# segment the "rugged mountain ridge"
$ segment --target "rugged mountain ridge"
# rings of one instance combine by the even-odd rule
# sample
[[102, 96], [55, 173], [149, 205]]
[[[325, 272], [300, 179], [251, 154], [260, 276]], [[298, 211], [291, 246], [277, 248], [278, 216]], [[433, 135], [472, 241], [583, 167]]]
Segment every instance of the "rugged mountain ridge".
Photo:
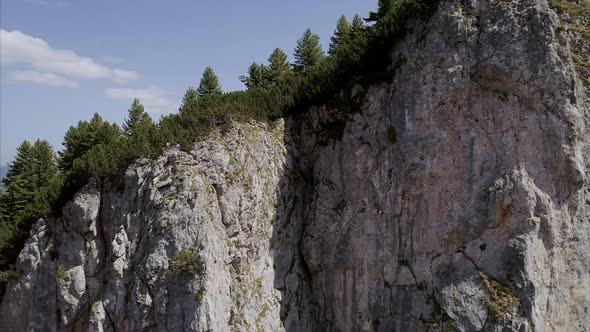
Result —
[[343, 102], [315, 108], [272, 125], [239, 123], [227, 132], [218, 132], [186, 154], [171, 146], [157, 161], [142, 160], [127, 170], [123, 192], [91, 182], [66, 205], [61, 219], [37, 221], [17, 265], [23, 276], [10, 284], [0, 307], [0, 329], [7, 331], [51, 330], [214, 330], [449, 331], [586, 331], [590, 325], [590, 134], [590, 107], [587, 82], [569, 52], [575, 38], [561, 28], [565, 22], [542, 0], [521, 1], [445, 1], [427, 22], [416, 22], [405, 39], [394, 46], [390, 81], [365, 87], [359, 85], [339, 96]]

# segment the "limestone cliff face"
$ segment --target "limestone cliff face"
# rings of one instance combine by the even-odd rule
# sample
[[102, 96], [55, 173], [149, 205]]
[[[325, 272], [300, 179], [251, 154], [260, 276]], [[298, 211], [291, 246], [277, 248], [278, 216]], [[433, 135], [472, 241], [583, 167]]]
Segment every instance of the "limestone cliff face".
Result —
[[[139, 162], [126, 172], [125, 190], [121, 193], [90, 184], [65, 206], [62, 218], [37, 222], [17, 266], [26, 274], [17, 283], [11, 284], [2, 305], [0, 331], [38, 330], [43, 331], [78, 330], [103, 331], [121, 330], [185, 331], [226, 331], [232, 329], [253, 329], [276, 330], [293, 325], [291, 316], [297, 316], [297, 327], [307, 327], [305, 321], [310, 321], [308, 312], [309, 290], [301, 281], [304, 274], [298, 249], [302, 228], [298, 222], [291, 220], [299, 184], [283, 177], [291, 162], [287, 159], [282, 137], [284, 130], [281, 122], [274, 127], [243, 124], [229, 132], [197, 145], [189, 154], [170, 148], [159, 160]], [[288, 299], [294, 301], [291, 307], [281, 307]], [[182, 252], [191, 259], [179, 262]], [[190, 266], [178, 269], [179, 263]]]
[[444, 1], [429, 22], [417, 22], [392, 55], [391, 80], [365, 88], [358, 86], [339, 97], [348, 102], [314, 108], [303, 114], [272, 125], [236, 124], [229, 132], [217, 133], [186, 154], [171, 147], [160, 159], [140, 161], [127, 170], [123, 191], [91, 183], [64, 207], [62, 218], [38, 221], [16, 265], [23, 277], [9, 285], [0, 309], [0, 331], [139, 331], [279, 331], [590, 331], [590, 109], [588, 82], [569, 54], [576, 37], [562, 28], [565, 23], [541, 0], [519, 1]]

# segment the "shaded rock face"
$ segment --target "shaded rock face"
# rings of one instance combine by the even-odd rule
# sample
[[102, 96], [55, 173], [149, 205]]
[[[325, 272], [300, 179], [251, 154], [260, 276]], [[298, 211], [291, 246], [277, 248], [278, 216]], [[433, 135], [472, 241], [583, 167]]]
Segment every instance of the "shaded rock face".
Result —
[[16, 265], [23, 277], [9, 285], [0, 309], [0, 331], [140, 331], [253, 331], [589, 331], [590, 324], [590, 108], [588, 87], [578, 75], [569, 54], [569, 37], [557, 28], [562, 24], [543, 0], [443, 2], [429, 22], [417, 23], [392, 55], [391, 81], [342, 93], [346, 106], [312, 108], [308, 113], [272, 125], [238, 124], [228, 132], [216, 134], [187, 153], [171, 148], [155, 161], [140, 161], [127, 170], [123, 192], [92, 182], [64, 207], [62, 218], [38, 221]]

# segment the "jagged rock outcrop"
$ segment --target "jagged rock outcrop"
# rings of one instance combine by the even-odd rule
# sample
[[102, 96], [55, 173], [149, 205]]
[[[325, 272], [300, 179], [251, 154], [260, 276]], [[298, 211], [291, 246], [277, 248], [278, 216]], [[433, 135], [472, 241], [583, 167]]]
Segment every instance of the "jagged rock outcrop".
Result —
[[[39, 330], [44, 331], [75, 330], [105, 331], [112, 330], [147, 330], [162, 331], [203, 330], [224, 331], [230, 328], [276, 330], [293, 325], [290, 315], [298, 314], [297, 327], [305, 327], [301, 322], [308, 319], [308, 289], [300, 281], [303, 274], [298, 246], [302, 228], [290, 221], [299, 184], [283, 177], [290, 165], [282, 139], [283, 125], [279, 122], [273, 127], [244, 124], [223, 135], [199, 144], [188, 154], [172, 148], [156, 161], [143, 160], [127, 170], [123, 193], [91, 183], [64, 207], [63, 218], [37, 222], [18, 262], [18, 269], [24, 272], [23, 278], [11, 286], [3, 302], [1, 327], [3, 331]], [[292, 308], [280, 307], [292, 301]], [[277, 193], [276, 188], [284, 188], [284, 194]]]
[[298, 331], [589, 331], [590, 323], [590, 105], [587, 81], [569, 54], [573, 36], [562, 29], [563, 22], [544, 0], [500, 1], [445, 1], [427, 22], [417, 22], [392, 53], [391, 81], [343, 92], [334, 107], [322, 106], [272, 125], [237, 124], [227, 132], [217, 133], [186, 154], [172, 147], [156, 161], [141, 160], [126, 171], [124, 190], [91, 183], [64, 207], [62, 218], [37, 222], [16, 266], [23, 276], [9, 285], [0, 309], [0, 331], [116, 330], [221, 331], [279, 330]]

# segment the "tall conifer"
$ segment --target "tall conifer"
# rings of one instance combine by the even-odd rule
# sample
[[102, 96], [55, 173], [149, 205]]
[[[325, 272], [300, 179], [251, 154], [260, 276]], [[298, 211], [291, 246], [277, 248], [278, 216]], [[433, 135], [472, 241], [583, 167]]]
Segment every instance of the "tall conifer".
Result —
[[324, 54], [320, 44], [320, 39], [318, 35], [312, 33], [310, 29], [308, 28], [303, 35], [297, 42], [297, 46], [294, 53], [295, 61], [295, 69], [300, 72], [305, 72], [310, 70], [316, 66], [320, 64], [324, 57]]
[[219, 79], [210, 66], [208, 66], [205, 70], [201, 79], [197, 92], [198, 96], [201, 97], [212, 95], [218, 95], [222, 94], [222, 90], [219, 83]]

